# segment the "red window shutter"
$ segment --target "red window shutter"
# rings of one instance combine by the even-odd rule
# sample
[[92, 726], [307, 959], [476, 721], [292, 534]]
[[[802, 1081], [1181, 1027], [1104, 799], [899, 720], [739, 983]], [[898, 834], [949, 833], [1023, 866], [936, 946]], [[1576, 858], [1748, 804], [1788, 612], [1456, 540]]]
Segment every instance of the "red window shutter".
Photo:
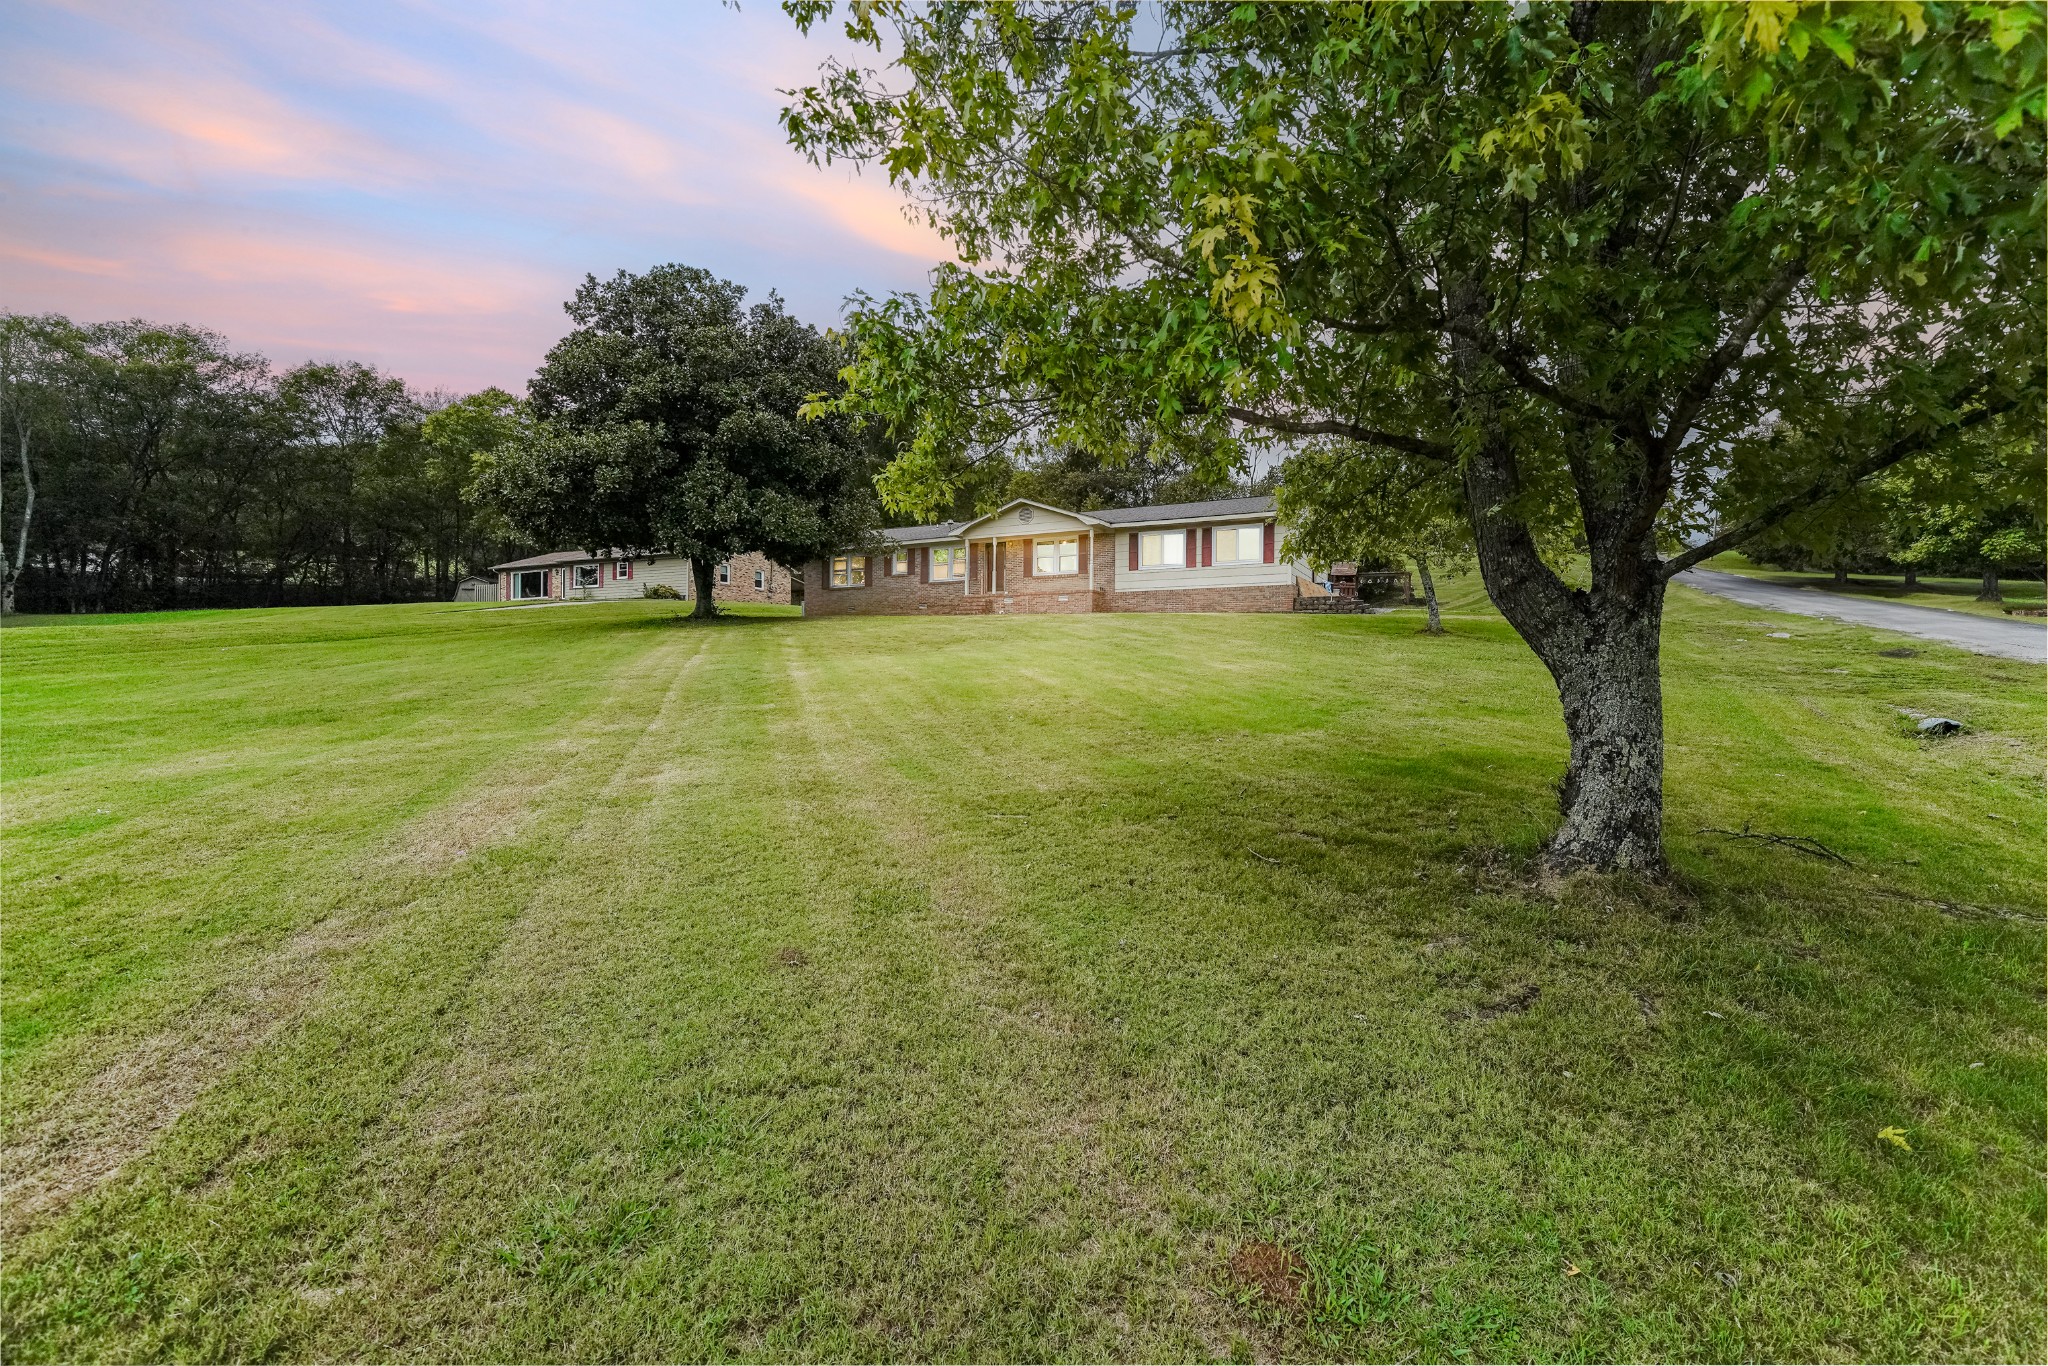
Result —
[[1140, 533], [1134, 531], [1128, 534], [1129, 553], [1128, 558], [1130, 570], [1137, 570], [1139, 566], [1139, 549]]
[[1032, 577], [1035, 573], [1035, 541], [1027, 539], [1024, 544], [1024, 577]]
[[1200, 562], [1200, 532], [1198, 528], [1190, 527], [1184, 531], [1184, 566], [1189, 568], [1198, 567]]
[[1274, 523], [1269, 522], [1264, 525], [1263, 559], [1265, 563], [1270, 564], [1275, 563], [1276, 553], [1276, 527]]
[[1213, 528], [1204, 527], [1201, 532], [1201, 566], [1210, 567], [1213, 562]]
[[919, 547], [914, 553], [918, 559], [920, 583], [929, 585], [930, 579], [930, 547]]
[[875, 575], [874, 556], [867, 556], [864, 562], [865, 566], [863, 577], [864, 583], [871, 584]]

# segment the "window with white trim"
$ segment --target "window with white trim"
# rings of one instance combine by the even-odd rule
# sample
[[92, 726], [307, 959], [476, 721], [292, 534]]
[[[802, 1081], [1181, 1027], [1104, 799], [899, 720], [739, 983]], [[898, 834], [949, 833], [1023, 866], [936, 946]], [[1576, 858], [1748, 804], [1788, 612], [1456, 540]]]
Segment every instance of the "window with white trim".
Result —
[[594, 563], [588, 564], [578, 563], [573, 568], [573, 587], [578, 590], [593, 589], [601, 585], [601, 575], [600, 566]]
[[1034, 575], [1041, 576], [1075, 575], [1079, 573], [1079, 537], [1056, 538], [1034, 542]]
[[907, 575], [910, 571], [910, 553], [908, 549], [899, 549], [890, 556], [890, 563], [889, 574], [898, 576]]
[[731, 585], [731, 562], [720, 563], [717, 567], [717, 582], [721, 585]]
[[1214, 533], [1213, 564], [1220, 565], [1253, 564], [1264, 562], [1264, 524], [1249, 525], [1217, 527]]
[[864, 587], [866, 562], [865, 557], [853, 556], [834, 556], [830, 563], [830, 581], [832, 587], [847, 588]]
[[766, 588], [766, 571], [758, 568], [754, 573], [754, 588], [758, 591], [764, 591]]
[[622, 558], [615, 563], [615, 580], [631, 580], [634, 576], [634, 562], [629, 558]]
[[530, 599], [546, 597], [546, 570], [528, 570], [513, 574], [514, 594], [515, 599]]
[[967, 576], [967, 551], [965, 546], [933, 547], [930, 551], [930, 579], [935, 582], [946, 581], [963, 581]]
[[1139, 565], [1141, 569], [1186, 568], [1186, 532], [1181, 529], [1139, 532]]

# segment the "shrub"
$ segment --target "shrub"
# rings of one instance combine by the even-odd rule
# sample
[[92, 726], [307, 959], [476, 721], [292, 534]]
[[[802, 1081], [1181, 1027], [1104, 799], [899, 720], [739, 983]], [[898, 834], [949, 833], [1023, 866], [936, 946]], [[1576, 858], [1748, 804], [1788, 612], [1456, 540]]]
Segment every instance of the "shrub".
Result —
[[642, 597], [652, 599], [682, 600], [683, 596], [676, 588], [668, 584], [650, 583], [643, 587]]

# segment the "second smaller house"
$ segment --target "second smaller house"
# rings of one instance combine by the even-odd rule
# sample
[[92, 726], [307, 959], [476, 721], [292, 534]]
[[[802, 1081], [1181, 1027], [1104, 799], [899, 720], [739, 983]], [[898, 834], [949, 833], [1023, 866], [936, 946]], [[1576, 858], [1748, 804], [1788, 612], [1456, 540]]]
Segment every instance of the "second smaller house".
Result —
[[[695, 594], [691, 561], [684, 556], [643, 554], [612, 550], [595, 553], [575, 550], [544, 553], [494, 566], [501, 601], [624, 599], [644, 596], [649, 585], [667, 585], [686, 601]], [[792, 572], [756, 552], [747, 552], [714, 566], [714, 601], [720, 603], [767, 603], [787, 605], [802, 599]]]

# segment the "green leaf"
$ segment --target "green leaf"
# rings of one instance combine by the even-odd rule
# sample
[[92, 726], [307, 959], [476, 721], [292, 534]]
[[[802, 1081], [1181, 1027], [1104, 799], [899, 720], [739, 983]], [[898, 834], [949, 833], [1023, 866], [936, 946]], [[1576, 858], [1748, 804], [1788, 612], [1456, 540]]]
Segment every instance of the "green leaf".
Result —
[[1853, 44], [1848, 37], [1831, 24], [1823, 24], [1817, 31], [1817, 35], [1825, 46], [1841, 61], [1844, 66], [1853, 69], [1856, 65], [1856, 54]]

